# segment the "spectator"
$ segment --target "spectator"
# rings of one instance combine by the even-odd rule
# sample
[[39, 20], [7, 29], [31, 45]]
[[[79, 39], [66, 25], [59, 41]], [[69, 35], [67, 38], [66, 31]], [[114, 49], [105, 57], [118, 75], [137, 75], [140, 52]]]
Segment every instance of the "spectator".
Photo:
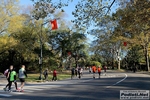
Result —
[[77, 78], [78, 69], [77, 66], [75, 69], [75, 74]]
[[57, 81], [57, 74], [56, 69], [54, 69], [53, 74], [52, 82], [53, 81]]
[[71, 70], [71, 79], [73, 79], [75, 73], [75, 69], [73, 67]]
[[48, 80], [48, 69], [47, 69], [43, 72], [44, 78], [47, 82]]

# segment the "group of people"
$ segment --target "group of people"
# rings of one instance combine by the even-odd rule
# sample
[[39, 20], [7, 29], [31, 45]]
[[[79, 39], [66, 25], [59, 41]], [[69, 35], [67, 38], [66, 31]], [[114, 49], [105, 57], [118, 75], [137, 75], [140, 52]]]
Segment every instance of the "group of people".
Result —
[[[91, 67], [89, 67], [89, 73], [93, 73], [93, 77], [95, 80], [95, 76], [96, 70], [98, 73], [99, 79], [101, 76], [101, 71], [102, 69], [99, 65], [98, 68], [94, 65]], [[106, 76], [106, 71], [107, 67], [105, 66], [104, 65], [104, 70]]]
[[25, 83], [25, 79], [27, 76], [25, 68], [25, 64], [24, 66], [23, 64], [19, 70], [18, 77], [21, 83], [20, 87], [18, 89], [16, 78], [17, 80], [17, 73], [14, 67], [12, 66], [14, 65], [10, 65], [9, 69], [5, 70], [4, 75], [6, 76], [8, 83], [5, 87], [4, 90], [5, 92], [7, 90], [11, 92], [11, 87], [13, 82], [14, 82], [16, 90], [17, 91], [23, 92], [23, 88]]
[[71, 70], [71, 78], [72, 80], [75, 75], [77, 77], [78, 74], [78, 78], [80, 79], [82, 75], [83, 77], [83, 68], [82, 67], [78, 67], [74, 68], [74, 66]]
[[[71, 70], [71, 78], [72, 80], [75, 75], [77, 77], [78, 74], [78, 78], [80, 79], [82, 75], [83, 77], [83, 68], [82, 67], [78, 67], [74, 68], [74, 66]], [[93, 77], [95, 80], [95, 76], [96, 72], [98, 73], [98, 77], [101, 78], [101, 72], [102, 68], [100, 66], [96, 67], [95, 65], [91, 66], [89, 68], [89, 73], [93, 73]], [[105, 65], [104, 67], [104, 73], [106, 76], [106, 71], [107, 67]]]
[[[53, 74], [52, 81], [57, 81], [57, 72], [55, 68], [53, 71]], [[47, 69], [43, 72], [44, 78], [44, 80], [48, 81], [48, 72], [49, 74], [48, 69]]]

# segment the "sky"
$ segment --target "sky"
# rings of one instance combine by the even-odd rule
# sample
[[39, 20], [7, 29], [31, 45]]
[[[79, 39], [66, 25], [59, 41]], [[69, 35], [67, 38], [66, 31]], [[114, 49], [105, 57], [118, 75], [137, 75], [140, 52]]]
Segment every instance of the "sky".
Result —
[[[78, 0], [73, 0], [73, 2], [69, 3], [70, 4], [66, 7], [63, 8], [65, 8], [65, 12], [69, 15], [69, 19], [73, 19], [74, 18], [72, 14], [72, 12], [75, 8], [76, 3], [77, 5]], [[33, 2], [30, 0], [20, 0], [20, 4], [24, 6], [31, 5], [33, 5]], [[117, 5], [115, 5], [115, 2], [111, 8], [111, 11], [114, 12], [117, 7]], [[107, 1], [111, 2], [114, 0], [104, 0]]]
[[[73, 2], [69, 3], [68, 6], [67, 6], [63, 8], [65, 12], [67, 15], [65, 19], [67, 19], [69, 21], [73, 20], [74, 19], [75, 19], [73, 15], [72, 16], [72, 12], [75, 8], [76, 3], [77, 5], [78, 0], [73, 0]], [[20, 4], [25, 7], [26, 6], [31, 5], [32, 7], [33, 3], [31, 0], [20, 0]], [[88, 34], [87, 33], [88, 42], [91, 43], [91, 42], [94, 38], [94, 36], [92, 36]], [[116, 7], [115, 3], [111, 8], [112, 12], [114, 12]], [[111, 1], [113, 0], [109, 0]]]
[[[66, 7], [64, 7], [65, 12], [67, 15], [67, 19], [70, 20], [74, 19], [74, 15], [73, 17], [72, 12], [75, 8], [76, 3], [77, 5], [77, 0], [74, 0], [74, 2], [68, 3], [70, 4]], [[33, 2], [30, 0], [20, 0], [20, 4], [23, 6], [33, 5]]]
[[[74, 2], [69, 3], [69, 5], [65, 7], [63, 7], [64, 10], [67, 15], [65, 19], [67, 19], [69, 21], [73, 20], [74, 19], [75, 19], [73, 15], [72, 16], [72, 12], [75, 8], [75, 4], [76, 5], [78, 0], [74, 0]], [[30, 5], [33, 5], [33, 2], [30, 0], [20, 0], [20, 5], [23, 7]], [[88, 42], [88, 43], [92, 43], [90, 42], [93, 41], [94, 37], [88, 34], [87, 35], [88, 40], [87, 38]]]

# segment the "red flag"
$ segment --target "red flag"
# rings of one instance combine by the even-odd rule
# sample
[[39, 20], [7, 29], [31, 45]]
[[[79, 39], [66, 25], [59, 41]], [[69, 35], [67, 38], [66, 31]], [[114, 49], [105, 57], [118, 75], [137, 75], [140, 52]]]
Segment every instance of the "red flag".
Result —
[[56, 19], [51, 21], [52, 30], [54, 30], [58, 28]]
[[124, 42], [124, 46], [127, 46], [127, 42]]

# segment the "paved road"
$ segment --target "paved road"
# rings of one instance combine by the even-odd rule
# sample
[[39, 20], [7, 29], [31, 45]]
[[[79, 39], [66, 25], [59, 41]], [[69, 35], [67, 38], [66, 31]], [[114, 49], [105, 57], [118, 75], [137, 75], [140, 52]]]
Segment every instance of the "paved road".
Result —
[[129, 73], [121, 72], [123, 73], [112, 71], [108, 71], [106, 76], [103, 74], [101, 78], [102, 79], [95, 78], [97, 79], [92, 79], [92, 74], [88, 74], [86, 71], [84, 75], [80, 80], [76, 78], [75, 78], [72, 80], [68, 79], [61, 81], [52, 82], [40, 83], [27, 83], [25, 86], [25, 91], [23, 92], [14, 92], [8, 93], [3, 91], [2, 88], [4, 87], [4, 83], [0, 83], [0, 100], [119, 100], [120, 98], [120, 90], [145, 90], [150, 90], [150, 75], [146, 74], [137, 73], [127, 72]]

